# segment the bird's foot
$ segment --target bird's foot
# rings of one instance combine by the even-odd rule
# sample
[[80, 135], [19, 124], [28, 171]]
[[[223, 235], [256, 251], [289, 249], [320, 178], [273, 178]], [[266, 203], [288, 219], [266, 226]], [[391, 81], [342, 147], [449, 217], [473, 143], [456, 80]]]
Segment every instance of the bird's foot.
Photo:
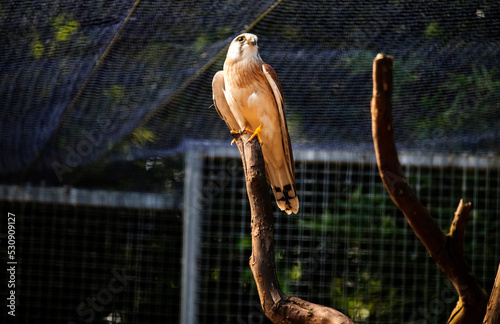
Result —
[[259, 125], [253, 132], [249, 130], [245, 130], [246, 132], [251, 133], [252, 133], [252, 136], [248, 139], [247, 143], [249, 142], [256, 137], [257, 137], [258, 140], [260, 144], [262, 144], [262, 140], [260, 136], [260, 134], [262, 131], [262, 125]]
[[[262, 131], [262, 125], [261, 125], [257, 127], [255, 131], [252, 131], [245, 127], [240, 131], [232, 130], [230, 131], [232, 135], [238, 134], [249, 133], [253, 135], [248, 139], [247, 143], [249, 142], [256, 137], [261, 145], [262, 145], [262, 140], [260, 136], [260, 134]], [[234, 144], [236, 139], [233, 139], [231, 143], [232, 146]]]
[[[232, 135], [237, 134], [241, 133], [240, 132], [233, 130], [230, 131]], [[231, 144], [232, 146], [235, 142], [236, 140], [234, 137], [232, 141], [231, 140]]]

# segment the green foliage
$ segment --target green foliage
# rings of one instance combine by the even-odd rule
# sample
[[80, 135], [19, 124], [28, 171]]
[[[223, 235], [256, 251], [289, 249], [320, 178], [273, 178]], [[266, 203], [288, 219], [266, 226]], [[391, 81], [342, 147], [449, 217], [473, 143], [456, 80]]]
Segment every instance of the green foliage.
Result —
[[347, 305], [347, 314], [357, 323], [364, 323], [376, 317], [380, 318], [388, 315], [391, 309], [399, 306], [399, 302], [394, 302], [395, 298], [386, 298], [389, 296], [393, 297], [397, 294], [398, 288], [383, 287], [381, 280], [371, 277], [370, 273], [366, 272], [361, 275], [361, 280], [356, 283], [354, 290], [350, 291], [345, 288], [350, 286], [344, 277], [331, 278], [330, 288], [336, 302], [340, 305]]
[[[328, 210], [323, 214], [313, 220], [301, 219], [298, 220], [298, 226], [319, 234], [323, 233], [325, 230], [339, 232], [348, 234], [350, 239], [355, 241], [358, 240], [358, 230], [360, 225], [358, 221], [360, 217], [359, 212], [367, 208], [381, 209], [386, 206], [392, 203], [388, 195], [380, 193], [372, 195], [368, 195], [363, 191], [366, 189], [365, 184], [360, 183], [347, 195], [346, 200], [341, 200], [336, 202], [339, 213], [334, 214]], [[396, 230], [394, 221], [391, 215], [386, 215], [381, 219], [370, 224], [367, 230], [371, 232], [367, 235], [377, 235], [381, 232], [385, 235], [391, 235]]]
[[78, 21], [72, 19], [70, 15], [60, 14], [53, 19], [52, 26], [54, 30], [54, 39], [57, 41], [66, 41], [70, 39], [73, 34], [75, 34], [80, 27], [80, 25]]
[[131, 141], [133, 144], [138, 145], [143, 145], [156, 141], [157, 139], [156, 135], [149, 129], [143, 126], [139, 126], [132, 132]]
[[32, 31], [31, 54], [34, 59], [41, 59], [48, 56], [54, 56], [63, 49], [80, 42], [81, 40], [85, 41], [85, 36], [78, 37], [76, 36], [81, 27], [79, 22], [69, 14], [60, 14], [51, 18], [50, 29], [52, 34], [44, 34], [35, 28]]
[[109, 89], [104, 89], [103, 94], [104, 96], [109, 97], [115, 99], [120, 99], [125, 95], [125, 91], [126, 91], [125, 87], [121, 85], [114, 85]]
[[427, 26], [425, 30], [425, 36], [428, 38], [432, 38], [439, 37], [443, 32], [438, 22], [434, 21], [431, 21]]
[[471, 127], [479, 129], [486, 126], [497, 127], [500, 125], [499, 121], [489, 120], [488, 117], [489, 112], [500, 109], [500, 75], [497, 69], [489, 69], [484, 66], [478, 67], [474, 66], [470, 73], [452, 73], [448, 75], [448, 80], [435, 89], [422, 97], [421, 104], [426, 111], [436, 111], [436, 107], [443, 106], [443, 103], [449, 102], [445, 109], [440, 109], [438, 114], [431, 114], [429, 117], [416, 121], [416, 128], [420, 138], [427, 138], [432, 134], [435, 129], [444, 129], [451, 132], [455, 131], [465, 126]]
[[133, 146], [145, 146], [150, 143], [154, 143], [158, 139], [152, 130], [144, 126], [139, 126], [134, 129], [132, 133], [126, 137], [127, 138], [114, 148], [116, 151], [125, 152], [130, 152]]
[[351, 56], [342, 58], [342, 63], [344, 68], [348, 70], [350, 75], [356, 76], [357, 75], [363, 75], [370, 72], [372, 67], [373, 61], [376, 55], [377, 54], [373, 52], [368, 50], [361, 50], [354, 53]]
[[32, 54], [35, 59], [39, 59], [42, 58], [45, 50], [45, 46], [42, 44], [40, 40], [36, 40], [33, 45]]
[[202, 33], [200, 36], [198, 36], [193, 44], [193, 51], [199, 55], [205, 51], [207, 46], [209, 42], [209, 37], [206, 35]]

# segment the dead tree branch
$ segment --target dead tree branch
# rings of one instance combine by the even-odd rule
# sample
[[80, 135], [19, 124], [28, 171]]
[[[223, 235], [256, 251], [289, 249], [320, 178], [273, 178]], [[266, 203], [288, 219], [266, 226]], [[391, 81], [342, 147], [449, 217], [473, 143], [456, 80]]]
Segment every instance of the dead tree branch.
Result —
[[448, 236], [452, 238], [455, 242], [457, 248], [461, 254], [463, 254], [464, 236], [466, 224], [468, 218], [471, 210], [471, 202], [465, 203], [461, 199], [458, 206], [456, 211], [454, 217]]
[[459, 299], [455, 308], [449, 318], [447, 323], [462, 323], [466, 324], [481, 323], [485, 315], [487, 300], [487, 295], [477, 281], [463, 254], [463, 241], [465, 225], [470, 209], [470, 203], [465, 204], [461, 202], [457, 210], [450, 233], [447, 235], [442, 232], [435, 220], [431, 218], [427, 210], [422, 204], [408, 185], [401, 169], [395, 144], [392, 111], [393, 58], [379, 53], [373, 62], [373, 97], [371, 102], [372, 132], [379, 173], [386, 189], [394, 203], [402, 211], [411, 227], [426, 248], [429, 254], [445, 274], [458, 292]]
[[493, 288], [490, 297], [487, 307], [486, 315], [484, 319], [483, 324], [500, 324], [500, 265], [499, 265]]
[[245, 133], [241, 135], [235, 134], [236, 142], [241, 154], [246, 177], [247, 191], [250, 203], [251, 211], [252, 254], [250, 260], [250, 264], [256, 283], [262, 307], [267, 317], [274, 323], [291, 323], [354, 324], [347, 316], [338, 311], [328, 307], [311, 303], [295, 297], [286, 297], [281, 290], [277, 279], [274, 255], [274, 220], [269, 191], [265, 175], [265, 166], [259, 141], [254, 140], [247, 143], [250, 135]]

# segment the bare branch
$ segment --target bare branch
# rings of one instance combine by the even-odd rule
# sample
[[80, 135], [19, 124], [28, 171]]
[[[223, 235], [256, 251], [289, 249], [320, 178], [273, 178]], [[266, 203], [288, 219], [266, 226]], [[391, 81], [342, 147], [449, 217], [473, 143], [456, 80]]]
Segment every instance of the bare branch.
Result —
[[496, 324], [500, 323], [500, 264], [498, 270], [492, 291], [490, 297], [487, 307], [486, 315], [484, 319], [483, 324]]
[[280, 288], [276, 274], [274, 254], [274, 220], [269, 191], [265, 175], [265, 166], [260, 145], [256, 140], [247, 142], [251, 134], [235, 135], [236, 142], [241, 154], [246, 176], [247, 189], [251, 210], [252, 255], [250, 259], [250, 264], [256, 283], [262, 307], [267, 317], [274, 323], [293, 323], [354, 324], [348, 317], [335, 309], [311, 303], [295, 297], [286, 297]]
[[393, 57], [378, 54], [373, 63], [373, 97], [371, 103], [372, 125], [372, 132], [379, 173], [386, 188], [393, 201], [404, 214], [410, 226], [426, 248], [429, 254], [453, 284], [459, 295], [459, 300], [447, 323], [462, 323], [467, 324], [480, 323], [484, 316], [486, 308], [487, 296], [485, 292], [480, 286], [465, 259], [463, 253], [463, 234], [468, 211], [464, 210], [466, 204], [459, 207], [452, 231], [448, 236], [443, 233], [435, 220], [431, 218], [428, 212], [408, 185], [401, 171], [394, 139], [394, 129], [392, 115]]
[[465, 203], [461, 199], [458, 206], [456, 211], [454, 217], [448, 236], [449, 236], [455, 240], [456, 246], [459, 252], [463, 254], [464, 236], [467, 220], [470, 214], [471, 208], [471, 202]]

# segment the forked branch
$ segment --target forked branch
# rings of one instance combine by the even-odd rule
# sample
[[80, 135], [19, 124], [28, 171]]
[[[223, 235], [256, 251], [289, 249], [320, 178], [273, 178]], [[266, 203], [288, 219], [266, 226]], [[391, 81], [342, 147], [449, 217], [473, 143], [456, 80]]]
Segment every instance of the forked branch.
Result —
[[452, 238], [455, 242], [458, 250], [463, 254], [464, 236], [466, 225], [467, 220], [470, 214], [471, 208], [471, 202], [465, 203], [460, 199], [459, 205], [456, 212], [452, 223], [450, 229], [448, 236]]
[[269, 191], [265, 175], [265, 166], [259, 142], [255, 140], [247, 142], [251, 134], [235, 135], [236, 142], [241, 154], [245, 173], [247, 188], [251, 211], [252, 254], [250, 260], [250, 264], [256, 283], [262, 307], [267, 317], [274, 323], [281, 323], [354, 324], [347, 316], [334, 309], [320, 305], [311, 303], [295, 297], [286, 297], [280, 288], [276, 273], [274, 254], [274, 220]]
[[372, 127], [372, 132], [379, 173], [386, 189], [394, 203], [402, 211], [411, 227], [426, 248], [429, 254], [445, 274], [458, 292], [459, 299], [455, 308], [449, 318], [447, 323], [461, 323], [468, 324], [481, 323], [485, 314], [488, 297], [477, 281], [463, 254], [463, 242], [465, 226], [470, 209], [470, 203], [465, 204], [461, 201], [455, 216], [449, 235], [443, 233], [435, 220], [431, 218], [427, 210], [422, 204], [408, 185], [401, 169], [395, 144], [392, 111], [393, 59], [388, 56], [378, 54], [373, 63], [373, 95], [371, 103]]

